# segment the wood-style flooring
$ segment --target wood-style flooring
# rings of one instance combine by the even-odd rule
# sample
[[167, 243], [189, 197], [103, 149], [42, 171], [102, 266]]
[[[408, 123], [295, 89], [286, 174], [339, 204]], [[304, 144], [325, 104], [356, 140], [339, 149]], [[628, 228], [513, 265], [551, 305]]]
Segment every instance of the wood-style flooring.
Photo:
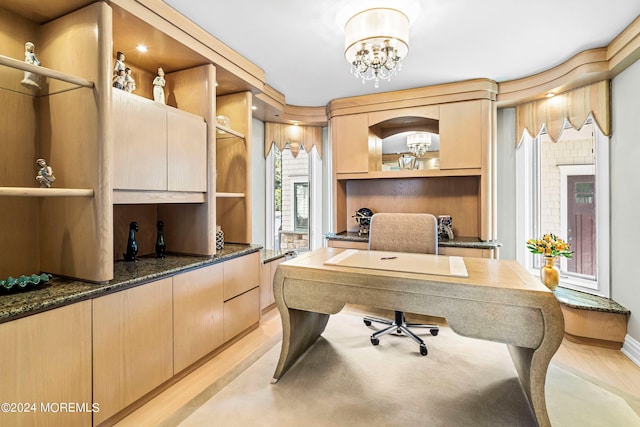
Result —
[[[263, 315], [260, 326], [176, 382], [114, 425], [121, 427], [156, 426], [166, 421], [177, 411], [213, 383], [238, 366], [258, 348], [281, 333], [279, 311], [275, 308]], [[621, 351], [574, 343], [565, 339], [553, 360], [566, 367], [587, 375], [632, 395], [640, 398], [640, 367], [631, 362]], [[364, 312], [361, 308], [349, 305], [348, 309], [359, 313]]]

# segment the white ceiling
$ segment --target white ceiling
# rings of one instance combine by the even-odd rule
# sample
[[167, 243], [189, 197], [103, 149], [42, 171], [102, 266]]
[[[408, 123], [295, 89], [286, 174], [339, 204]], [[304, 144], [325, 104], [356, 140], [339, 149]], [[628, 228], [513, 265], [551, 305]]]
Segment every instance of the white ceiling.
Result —
[[[325, 106], [331, 99], [418, 87], [476, 78], [489, 78], [500, 82], [529, 76], [556, 66], [582, 51], [607, 45], [640, 15], [640, 0], [538, 0], [534, 1], [498, 0], [237, 0], [164, 0], [170, 5], [217, 38], [264, 70], [267, 84], [285, 95], [287, 104], [303, 106]], [[351, 75], [350, 66], [344, 58], [344, 24], [352, 14], [370, 7], [383, 5], [395, 7], [407, 13], [411, 20], [409, 53], [403, 62], [402, 71], [390, 82], [382, 81], [376, 90], [371, 82], [362, 83]]]

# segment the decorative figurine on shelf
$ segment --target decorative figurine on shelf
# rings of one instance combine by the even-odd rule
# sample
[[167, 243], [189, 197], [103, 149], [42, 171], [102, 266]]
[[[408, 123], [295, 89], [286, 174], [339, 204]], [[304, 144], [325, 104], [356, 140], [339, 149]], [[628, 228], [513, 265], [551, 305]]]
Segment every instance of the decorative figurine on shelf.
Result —
[[216, 226], [216, 250], [222, 250], [224, 247], [224, 233], [220, 226]]
[[165, 258], [166, 248], [166, 244], [163, 231], [164, 225], [164, 221], [157, 221], [157, 237], [155, 246], [156, 258]]
[[165, 74], [162, 68], [158, 68], [158, 75], [154, 78], [153, 83], [154, 88], [153, 91], [154, 100], [163, 104], [165, 104], [164, 87], [166, 82], [164, 76]]
[[119, 70], [113, 77], [113, 87], [117, 88], [118, 89], [124, 89], [125, 87], [125, 81], [126, 77], [125, 72], [124, 70]]
[[138, 250], [138, 246], [137, 242], [135, 238], [135, 233], [139, 231], [138, 222], [134, 221], [130, 223], [129, 229], [129, 233], [126, 251], [123, 255], [125, 261], [129, 261], [133, 262], [137, 261], [136, 257]]
[[132, 93], [136, 88], [135, 81], [132, 76], [132, 71], [130, 67], [126, 67], [125, 69], [124, 84], [124, 90], [128, 92], [128, 93]]
[[125, 56], [123, 52], [118, 51], [116, 55], [116, 58], [114, 63], [113, 76], [113, 80], [119, 75], [120, 71], [125, 71]]
[[[42, 78], [39, 74], [26, 71], [24, 73], [24, 77], [21, 83], [24, 87], [35, 90], [40, 90], [42, 86], [40, 86]], [[40, 66], [40, 62], [35, 54], [35, 45], [31, 42], [25, 42], [25, 62], [29, 64]]]
[[35, 176], [36, 181], [40, 183], [40, 188], [50, 188], [55, 180], [55, 176], [53, 175], [53, 171], [51, 167], [47, 164], [46, 160], [41, 158], [36, 160], [36, 163], [40, 168], [36, 177]]

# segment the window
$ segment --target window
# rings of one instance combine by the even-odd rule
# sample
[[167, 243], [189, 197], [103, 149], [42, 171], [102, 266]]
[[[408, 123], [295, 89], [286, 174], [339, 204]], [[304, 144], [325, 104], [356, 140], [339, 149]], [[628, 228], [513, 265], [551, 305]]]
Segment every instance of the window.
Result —
[[[608, 165], [609, 147], [608, 140], [590, 120], [578, 131], [567, 125], [559, 139], [555, 144], [544, 132], [534, 139], [526, 135], [516, 153], [517, 171], [518, 240], [524, 248], [524, 240], [553, 232], [570, 243], [575, 255], [570, 259], [560, 258], [561, 286], [609, 297], [609, 176]], [[541, 256], [529, 253], [526, 249], [518, 248], [517, 255], [519, 261], [536, 274], [541, 265]]]
[[293, 182], [293, 195], [294, 201], [293, 216], [294, 230], [308, 233], [309, 225], [309, 182]]

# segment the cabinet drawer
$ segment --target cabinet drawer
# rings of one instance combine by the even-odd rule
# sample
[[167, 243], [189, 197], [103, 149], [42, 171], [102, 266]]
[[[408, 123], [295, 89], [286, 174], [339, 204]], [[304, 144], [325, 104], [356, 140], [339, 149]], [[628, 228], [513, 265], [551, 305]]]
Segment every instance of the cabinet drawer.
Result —
[[438, 247], [438, 255], [457, 256], [467, 257], [488, 258], [495, 258], [494, 249], [478, 249], [474, 248], [452, 247]]
[[355, 249], [364, 249], [364, 250], [368, 249], [368, 242], [343, 241], [341, 240], [328, 240], [328, 247], [338, 248]]
[[259, 322], [260, 312], [259, 304], [260, 302], [259, 287], [255, 288], [224, 303], [223, 310], [224, 313], [223, 318], [223, 334], [225, 342], [231, 339], [252, 325]]
[[226, 301], [242, 293], [259, 285], [260, 252], [256, 252], [251, 254], [237, 258], [224, 262], [223, 300]]

